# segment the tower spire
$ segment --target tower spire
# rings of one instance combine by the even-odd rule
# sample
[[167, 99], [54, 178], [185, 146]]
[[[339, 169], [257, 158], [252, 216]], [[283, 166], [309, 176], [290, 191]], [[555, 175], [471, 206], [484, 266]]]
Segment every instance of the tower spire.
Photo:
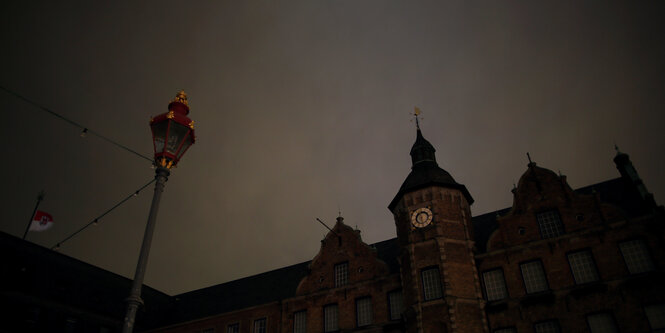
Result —
[[530, 168], [536, 165], [536, 163], [532, 161], [531, 157], [529, 152], [526, 153], [529, 163], [528, 164], [529, 169]]

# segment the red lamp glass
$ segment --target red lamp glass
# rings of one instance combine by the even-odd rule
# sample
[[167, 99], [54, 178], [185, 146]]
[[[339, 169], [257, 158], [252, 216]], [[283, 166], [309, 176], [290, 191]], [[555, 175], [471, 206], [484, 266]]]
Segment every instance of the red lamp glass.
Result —
[[157, 116], [151, 119], [150, 124], [152, 131], [155, 157], [155, 165], [169, 169], [176, 165], [187, 150], [195, 141], [193, 121], [188, 117], [189, 109], [186, 92], [180, 91], [172, 101], [168, 105], [169, 112]]

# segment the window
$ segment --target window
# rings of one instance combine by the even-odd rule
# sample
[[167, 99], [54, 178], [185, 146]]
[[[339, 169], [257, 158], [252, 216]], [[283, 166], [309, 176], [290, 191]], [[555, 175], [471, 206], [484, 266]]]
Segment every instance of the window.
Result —
[[304, 311], [295, 312], [294, 315], [294, 328], [293, 332], [296, 333], [306, 333], [306, 319], [307, 314], [306, 310], [302, 310]]
[[493, 333], [517, 333], [516, 328], [512, 327], [508, 327], [510, 328], [502, 328], [494, 330]]
[[357, 326], [360, 327], [372, 324], [372, 318], [373, 320], [372, 311], [372, 305], [370, 296], [362, 298], [356, 299], [356, 310]]
[[619, 246], [630, 274], [637, 274], [655, 270], [655, 267], [648, 250], [646, 243], [642, 240], [632, 240], [620, 243]]
[[239, 333], [239, 323], [234, 323], [236, 324], [231, 324], [227, 326], [227, 333]]
[[617, 327], [611, 314], [607, 313], [596, 313], [598, 314], [587, 315], [587, 322], [591, 333], [617, 333], [618, 331]]
[[665, 303], [661, 304], [658, 304], [646, 306], [644, 308], [651, 328], [653, 332], [665, 332]]
[[592, 254], [589, 250], [580, 251], [568, 254], [568, 259], [574, 279], [576, 284], [582, 284], [592, 282], [599, 280], [599, 276], [593, 260]]
[[493, 270], [487, 271], [483, 273], [483, 277], [485, 292], [486, 297], [488, 301], [500, 300], [506, 298], [508, 295], [507, 291], [504, 277], [502, 269], [498, 268]]
[[267, 332], [266, 327], [266, 318], [259, 318], [261, 319], [256, 319], [254, 322], [254, 333], [265, 333]]
[[557, 320], [551, 320], [538, 323], [534, 324], [534, 329], [535, 333], [560, 333], [560, 328]]
[[538, 224], [540, 230], [541, 236], [543, 239], [556, 237], [564, 233], [563, 226], [560, 219], [558, 212], [554, 210], [550, 210], [536, 215]]
[[423, 284], [424, 299], [427, 300], [437, 299], [442, 297], [442, 291], [440, 277], [438, 268], [435, 267], [431, 268], [425, 269], [421, 271], [422, 282]]
[[339, 330], [338, 323], [338, 308], [337, 304], [332, 304], [324, 307], [324, 332], [333, 332]]
[[345, 263], [336, 264], [334, 267], [335, 283], [335, 287], [339, 287], [347, 284], [348, 282], [348, 262], [343, 262]]
[[401, 314], [403, 310], [403, 297], [401, 291], [393, 291], [388, 294], [389, 307], [390, 313], [390, 320], [397, 320], [401, 319]]
[[528, 294], [540, 292], [548, 290], [548, 286], [545, 273], [543, 267], [541, 260], [537, 260], [521, 264], [520, 267], [526, 291]]

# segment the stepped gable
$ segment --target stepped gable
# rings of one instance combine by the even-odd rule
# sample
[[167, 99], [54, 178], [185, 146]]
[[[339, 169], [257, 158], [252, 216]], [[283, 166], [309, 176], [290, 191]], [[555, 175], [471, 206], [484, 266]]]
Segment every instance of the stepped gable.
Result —
[[349, 275], [349, 285], [357, 282], [370, 280], [385, 276], [390, 272], [389, 266], [378, 257], [376, 249], [368, 245], [362, 241], [359, 230], [355, 230], [343, 223], [343, 217], [338, 217], [335, 225], [322, 241], [320, 250], [311, 262], [308, 274], [301, 280], [296, 292], [298, 296], [315, 292], [321, 290], [334, 288], [335, 284], [333, 271], [335, 264], [348, 262], [348, 271], [354, 273]]
[[[567, 176], [559, 175], [548, 169], [536, 166], [532, 161], [520, 179], [517, 188], [513, 190], [514, 198], [512, 207], [507, 211], [499, 211], [499, 218], [485, 214], [478, 218], [474, 218], [474, 225], [479, 222], [475, 228], [478, 232], [476, 243], [477, 250], [481, 253], [493, 248], [501, 248], [507, 244], [518, 244], [539, 239], [536, 215], [549, 210], [555, 210], [560, 217], [566, 232], [627, 218], [640, 213], [639, 204], [640, 198], [634, 193], [626, 190], [626, 183], [620, 178], [608, 181], [574, 191], [567, 182]], [[501, 233], [496, 232], [500, 227]]]

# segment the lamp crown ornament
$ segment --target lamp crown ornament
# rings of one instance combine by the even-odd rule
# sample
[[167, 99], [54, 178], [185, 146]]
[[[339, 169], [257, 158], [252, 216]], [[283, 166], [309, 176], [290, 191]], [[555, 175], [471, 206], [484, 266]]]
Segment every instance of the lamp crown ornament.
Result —
[[178, 102], [183, 104], [188, 105], [187, 99], [187, 95], [184, 90], [180, 90], [176, 95], [176, 97], [170, 102]]
[[176, 95], [175, 98], [170, 101], [168, 107], [169, 111], [175, 113], [180, 113], [186, 116], [189, 112], [189, 107], [188, 102], [187, 95], [184, 90], [180, 90]]

